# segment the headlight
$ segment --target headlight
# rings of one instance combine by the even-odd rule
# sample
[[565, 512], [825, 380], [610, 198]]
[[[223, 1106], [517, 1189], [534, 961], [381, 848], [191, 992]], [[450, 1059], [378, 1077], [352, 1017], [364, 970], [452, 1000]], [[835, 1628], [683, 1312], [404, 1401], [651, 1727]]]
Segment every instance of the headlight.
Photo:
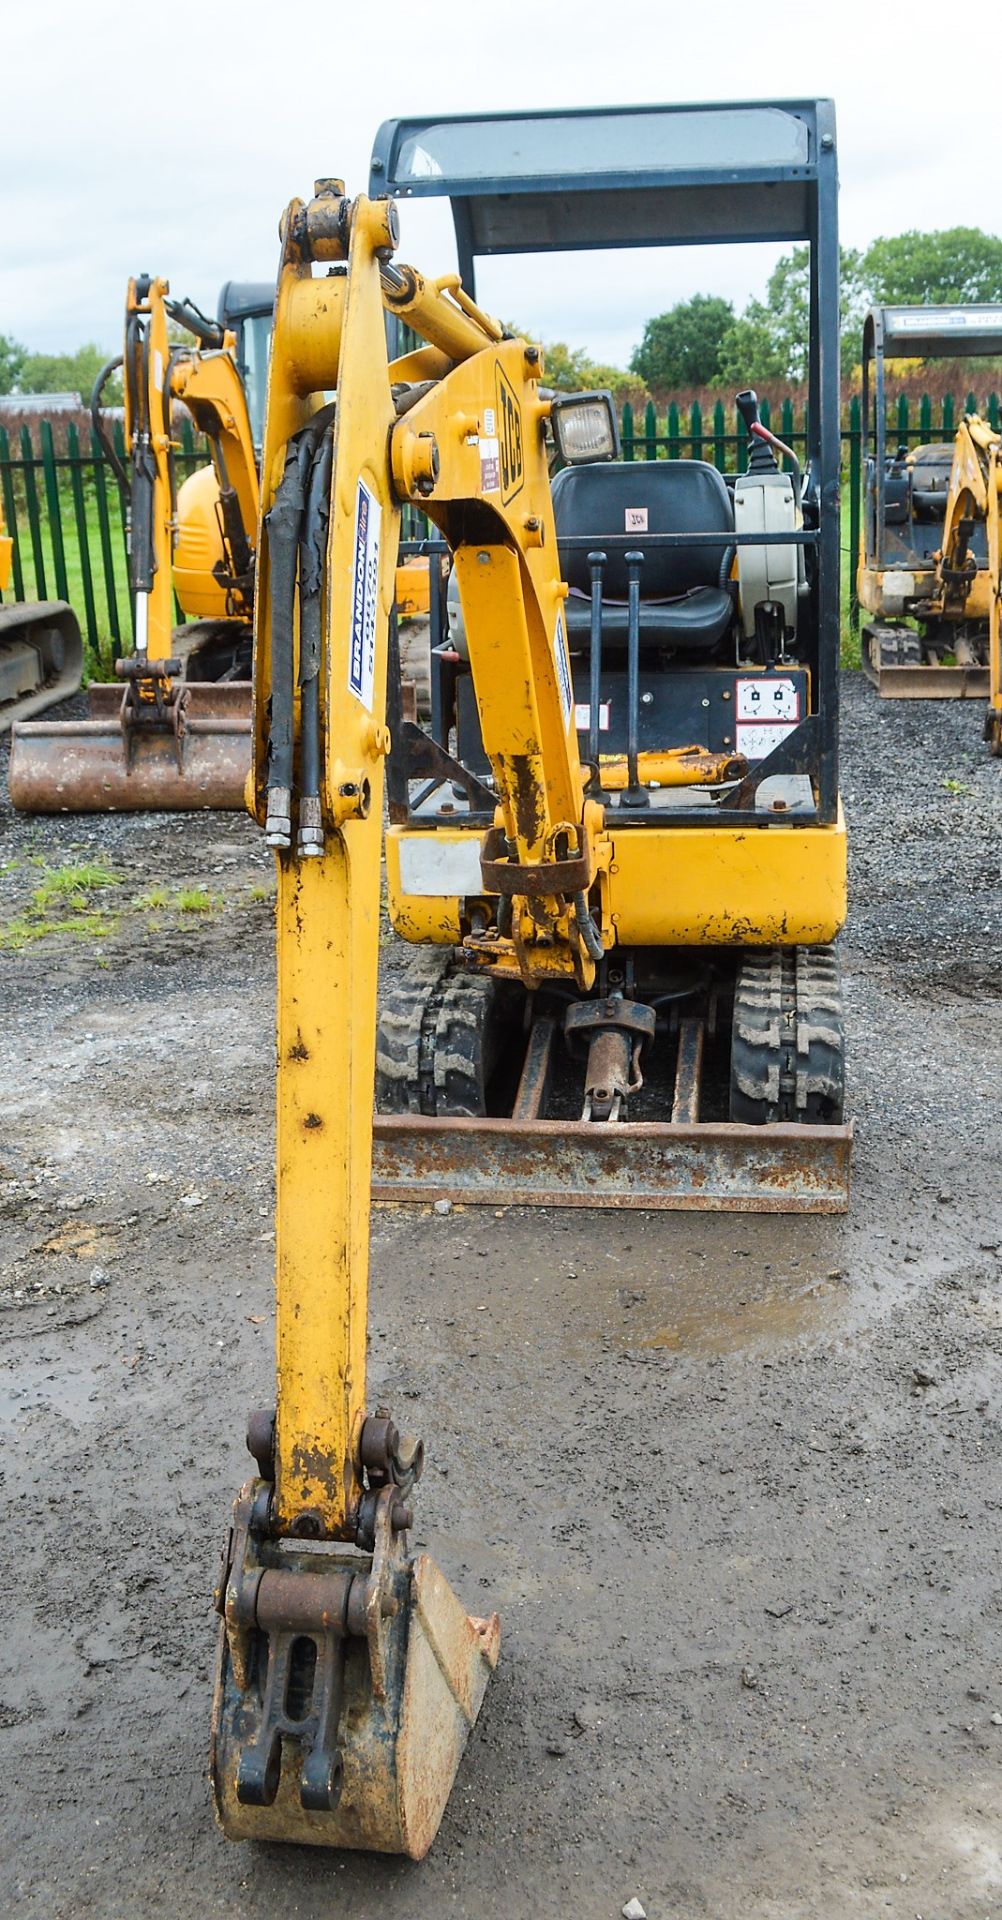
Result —
[[616, 460], [620, 452], [618, 423], [611, 393], [601, 392], [554, 396], [551, 403], [551, 423], [555, 445], [561, 461], [568, 465]]

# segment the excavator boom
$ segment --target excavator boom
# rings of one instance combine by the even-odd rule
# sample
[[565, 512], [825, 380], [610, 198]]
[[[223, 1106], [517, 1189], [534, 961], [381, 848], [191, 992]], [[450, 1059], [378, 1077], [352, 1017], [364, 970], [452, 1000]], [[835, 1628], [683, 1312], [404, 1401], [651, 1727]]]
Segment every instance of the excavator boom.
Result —
[[[45, 812], [242, 806], [250, 755], [250, 648], [258, 494], [256, 459], [244, 390], [234, 357], [234, 336], [187, 305], [170, 299], [167, 281], [142, 275], [128, 285], [123, 362], [128, 468], [123, 467], [102, 423], [99, 385], [91, 411], [128, 509], [130, 586], [135, 640], [134, 654], [117, 662], [118, 686], [91, 688], [89, 717], [82, 722], [19, 724], [14, 730], [9, 776], [11, 802], [22, 811]], [[173, 403], [183, 403], [211, 448], [212, 464], [177, 486]], [[197, 333], [197, 348], [172, 344], [167, 325], [173, 318]], [[180, 628], [173, 627], [174, 595], [192, 619]]]

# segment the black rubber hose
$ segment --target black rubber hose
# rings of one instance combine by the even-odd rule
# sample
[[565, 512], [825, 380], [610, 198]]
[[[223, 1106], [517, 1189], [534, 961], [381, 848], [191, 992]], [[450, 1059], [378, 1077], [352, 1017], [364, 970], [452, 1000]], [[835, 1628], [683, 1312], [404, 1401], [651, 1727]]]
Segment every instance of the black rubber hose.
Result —
[[166, 311], [172, 319], [195, 337], [203, 347], [219, 350], [223, 345], [224, 329], [220, 323], [209, 318], [191, 300], [171, 300], [165, 302]]
[[333, 425], [327, 426], [312, 461], [299, 548], [300, 614], [301, 758], [300, 767], [300, 798], [319, 798], [320, 789], [319, 677], [321, 653], [322, 591], [325, 573], [333, 456]]
[[295, 604], [300, 535], [304, 515], [309, 474], [317, 443], [333, 419], [333, 405], [323, 409], [287, 444], [284, 471], [266, 520], [270, 562], [271, 659], [268, 789], [284, 796], [283, 811], [288, 808], [293, 782], [294, 760], [293, 717], [294, 706]]
[[107, 432], [101, 414], [101, 402], [105, 386], [110, 378], [123, 364], [123, 355], [118, 355], [109, 360], [99, 372], [91, 393], [90, 410], [93, 429], [106, 459], [123, 494], [127, 496], [129, 489], [128, 474], [119, 457], [110, 436]]
[[306, 429], [287, 443], [284, 471], [266, 520], [269, 542], [271, 631], [269, 764], [268, 787], [290, 796], [293, 782], [294, 637], [294, 620], [299, 534], [304, 509], [306, 481], [313, 449]]

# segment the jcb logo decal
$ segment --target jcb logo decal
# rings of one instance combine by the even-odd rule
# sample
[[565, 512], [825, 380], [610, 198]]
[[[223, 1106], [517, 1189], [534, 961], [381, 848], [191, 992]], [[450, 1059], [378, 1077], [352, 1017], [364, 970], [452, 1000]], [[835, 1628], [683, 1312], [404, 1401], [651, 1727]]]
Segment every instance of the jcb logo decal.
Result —
[[515, 393], [499, 362], [497, 368], [497, 421], [500, 446], [500, 474], [502, 503], [507, 505], [520, 491], [524, 481], [524, 464], [521, 410]]

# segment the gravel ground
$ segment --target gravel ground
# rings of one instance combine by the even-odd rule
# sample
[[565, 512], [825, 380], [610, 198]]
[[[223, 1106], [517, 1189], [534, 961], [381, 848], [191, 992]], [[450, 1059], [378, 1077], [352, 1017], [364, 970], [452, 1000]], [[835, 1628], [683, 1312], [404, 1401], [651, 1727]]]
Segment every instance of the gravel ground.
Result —
[[[846, 676], [843, 783], [852, 842], [852, 915], [844, 942], [857, 1140], [852, 1211], [846, 1220], [462, 1211], [379, 1209], [374, 1224], [370, 1391], [423, 1431], [432, 1461], [419, 1494], [419, 1531], [471, 1609], [502, 1612], [503, 1655], [431, 1856], [424, 1865], [224, 1842], [212, 1822], [205, 1772], [214, 1630], [210, 1597], [229, 1502], [248, 1468], [241, 1439], [246, 1408], [267, 1401], [271, 1377], [272, 974], [269, 863], [249, 822], [234, 816], [24, 822], [0, 811], [0, 966], [6, 1010], [0, 1043], [7, 1121], [0, 1165], [0, 1416], [7, 1627], [0, 1656], [0, 1911], [47, 1920], [146, 1920], [146, 1916], [561, 1917], [613, 1920], [634, 1896], [652, 1920], [801, 1920], [807, 1916], [948, 1920], [1002, 1916], [1002, 1581], [999, 1566], [1002, 1213], [995, 1017], [1002, 988], [998, 935], [1002, 771], [981, 746], [979, 705], [880, 704], [858, 676]], [[36, 940], [52, 870], [97, 861], [118, 881], [91, 896], [105, 918]]]

